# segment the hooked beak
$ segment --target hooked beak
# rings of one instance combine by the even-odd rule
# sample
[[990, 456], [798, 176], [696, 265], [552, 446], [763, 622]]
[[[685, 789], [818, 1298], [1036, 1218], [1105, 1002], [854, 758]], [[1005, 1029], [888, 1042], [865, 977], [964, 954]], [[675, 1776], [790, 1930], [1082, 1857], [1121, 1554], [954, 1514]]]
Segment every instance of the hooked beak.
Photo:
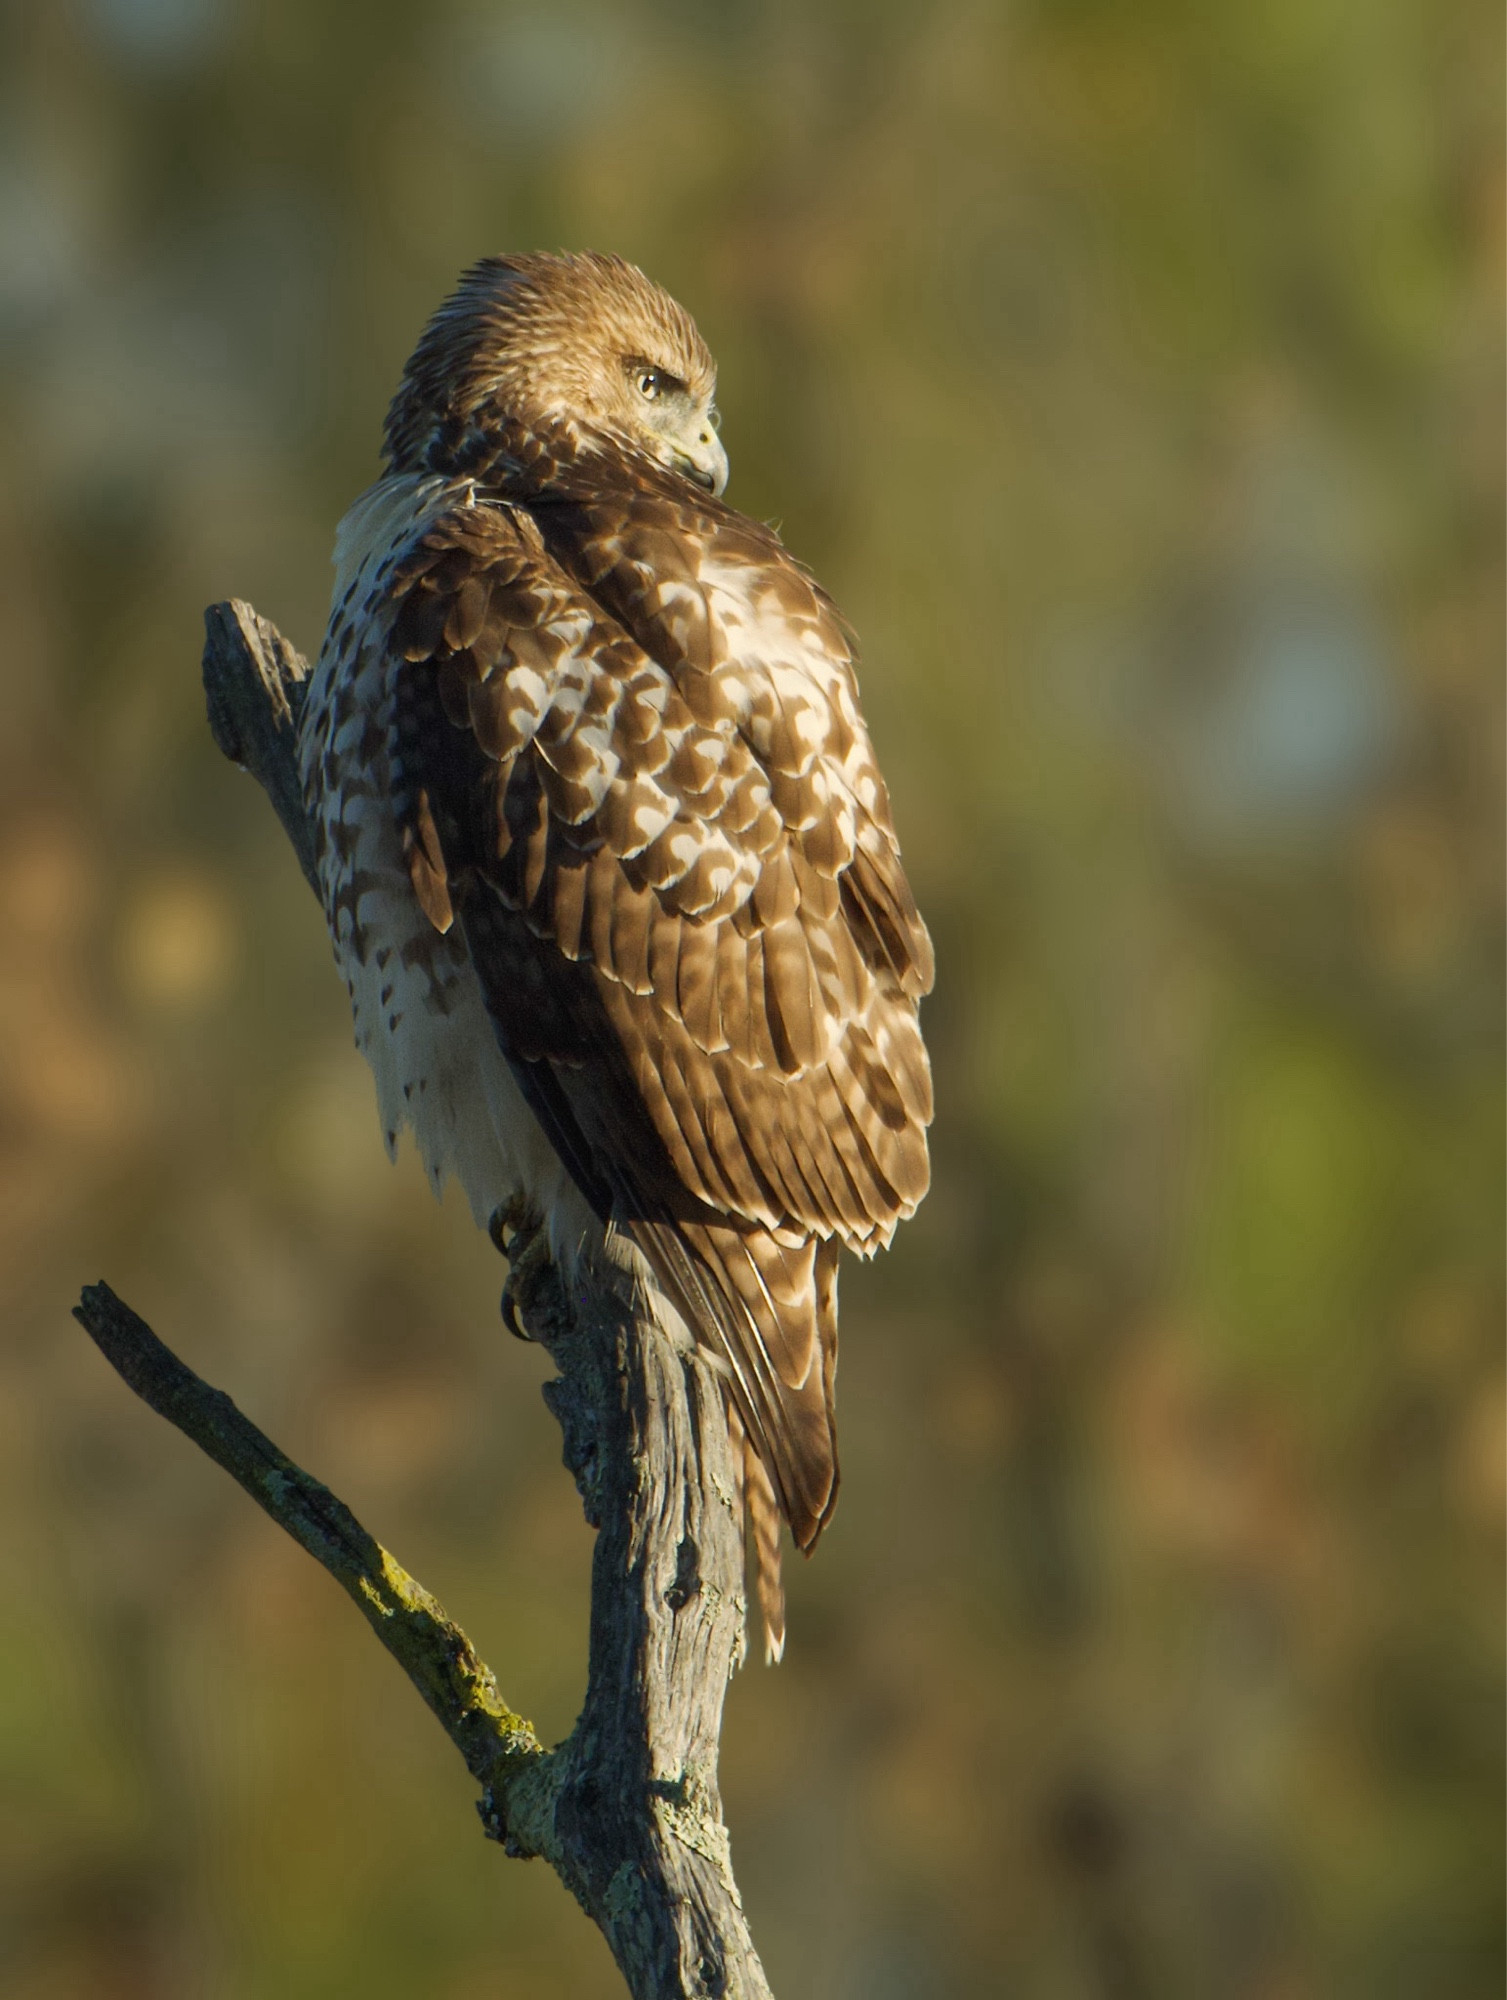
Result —
[[729, 474], [728, 458], [720, 439], [709, 425], [704, 425], [691, 448], [678, 444], [673, 454], [676, 468], [714, 495], [720, 496], [726, 488]]

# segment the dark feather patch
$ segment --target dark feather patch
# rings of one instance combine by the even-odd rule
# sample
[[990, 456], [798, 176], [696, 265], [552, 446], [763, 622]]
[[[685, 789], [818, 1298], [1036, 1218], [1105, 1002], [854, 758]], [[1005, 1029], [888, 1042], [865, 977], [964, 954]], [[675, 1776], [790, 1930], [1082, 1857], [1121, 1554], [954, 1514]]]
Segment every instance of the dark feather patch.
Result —
[[[401, 659], [410, 862], [425, 910], [461, 912], [469, 953], [502, 1047], [536, 1116], [590, 1202], [636, 1238], [689, 1325], [727, 1361], [735, 1404], [801, 1547], [811, 1547], [835, 1500], [836, 1247], [875, 1248], [924, 1192], [930, 1094], [914, 1001], [930, 982], [930, 947], [900, 868], [883, 792], [860, 722], [848, 643], [826, 600], [766, 529], [609, 455], [577, 486], [555, 465], [556, 486], [533, 503], [461, 506], [437, 526], [394, 582], [393, 648]], [[784, 619], [767, 643], [786, 661], [778, 677], [723, 628], [704, 578], [712, 561], [724, 594], [745, 574], [740, 631]], [[807, 683], [792, 685], [795, 659], [811, 661]]]

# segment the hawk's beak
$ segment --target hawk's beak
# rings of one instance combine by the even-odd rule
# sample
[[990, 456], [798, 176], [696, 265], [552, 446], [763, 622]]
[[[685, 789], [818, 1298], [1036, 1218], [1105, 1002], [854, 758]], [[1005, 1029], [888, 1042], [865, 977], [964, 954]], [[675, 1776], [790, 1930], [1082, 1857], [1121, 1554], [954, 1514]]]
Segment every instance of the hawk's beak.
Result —
[[726, 486], [729, 474], [729, 464], [726, 452], [717, 434], [706, 424], [699, 433], [692, 447], [677, 443], [674, 455], [677, 468], [712, 493], [721, 496]]

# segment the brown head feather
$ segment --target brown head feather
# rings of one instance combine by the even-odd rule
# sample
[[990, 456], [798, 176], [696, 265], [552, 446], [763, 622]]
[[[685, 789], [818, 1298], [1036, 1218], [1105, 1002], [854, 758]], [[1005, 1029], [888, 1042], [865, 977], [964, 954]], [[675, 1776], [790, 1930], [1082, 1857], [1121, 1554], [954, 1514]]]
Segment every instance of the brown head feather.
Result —
[[456, 290], [433, 316], [407, 366], [385, 423], [384, 450], [394, 472], [468, 469], [467, 458], [487, 436], [514, 426], [532, 435], [562, 433], [569, 448], [589, 448], [597, 438], [637, 444], [630, 380], [636, 367], [655, 369], [684, 393], [688, 406], [708, 407], [716, 385], [715, 362], [686, 310], [635, 267], [619, 257], [589, 252], [580, 254], [537, 254], [484, 258], [465, 273]]

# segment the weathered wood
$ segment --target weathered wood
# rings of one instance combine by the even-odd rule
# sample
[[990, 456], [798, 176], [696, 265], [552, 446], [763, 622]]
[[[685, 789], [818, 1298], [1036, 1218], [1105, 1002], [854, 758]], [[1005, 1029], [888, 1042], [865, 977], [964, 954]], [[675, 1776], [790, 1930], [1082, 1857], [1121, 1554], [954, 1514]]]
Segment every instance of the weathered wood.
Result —
[[218, 748], [255, 778], [271, 801], [310, 887], [319, 895], [314, 833], [304, 811], [301, 780], [296, 757], [297, 726], [309, 675], [308, 663], [277, 629], [244, 601], [232, 600], [211, 606], [205, 613], [206, 638], [202, 666], [209, 724]]
[[518, 1305], [527, 1330], [546, 1345], [561, 1375], [544, 1392], [564, 1431], [567, 1459], [598, 1537], [593, 1560], [588, 1692], [577, 1726], [552, 1755], [554, 1866], [605, 1934], [635, 1996], [713, 1996], [751, 2000], [769, 1993], [734, 1882], [716, 1775], [726, 1682], [742, 1653], [745, 1615], [742, 1529], [720, 1381], [699, 1356], [677, 1351], [622, 1277], [602, 1269], [572, 1297], [551, 1269]]
[[[465, 1635], [327, 1490], [294, 1465], [222, 1395], [197, 1379], [106, 1286], [89, 1287], [76, 1314], [135, 1391], [193, 1438], [342, 1583], [439, 1719], [483, 1787], [483, 1826], [514, 1855], [545, 1858], [602, 1930], [636, 2000], [769, 2000], [731, 1868], [716, 1774], [723, 1702], [729, 1676], [743, 1653], [745, 1612], [742, 1520], [719, 1378], [695, 1351], [678, 1349], [610, 1248], [568, 1288], [534, 1248], [516, 1269], [512, 1304], [529, 1336], [545, 1346], [560, 1373], [543, 1392], [563, 1431], [566, 1458], [597, 1536], [593, 1565], [587, 1701], [569, 1738], [548, 1752], [505, 1703]], [[266, 789], [312, 887], [315, 847], [301, 804], [294, 744], [308, 666], [278, 632], [247, 605], [232, 601], [206, 613], [205, 684], [215, 741]]]

